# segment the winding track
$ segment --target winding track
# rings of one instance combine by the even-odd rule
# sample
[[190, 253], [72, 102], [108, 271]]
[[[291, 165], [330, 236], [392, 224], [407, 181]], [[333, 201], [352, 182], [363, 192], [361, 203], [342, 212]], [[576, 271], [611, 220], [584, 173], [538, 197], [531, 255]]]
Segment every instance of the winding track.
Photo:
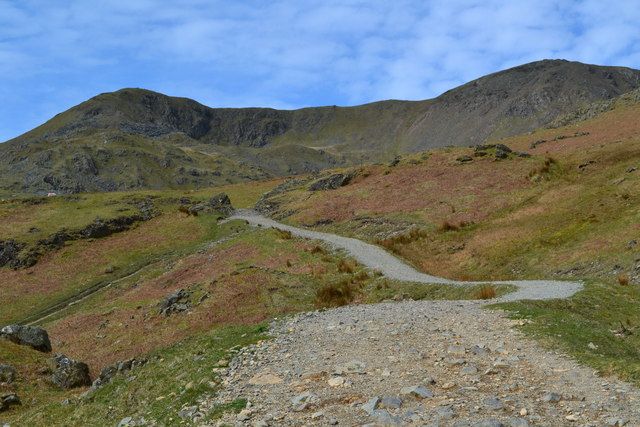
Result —
[[252, 225], [285, 230], [299, 237], [321, 240], [338, 249], [343, 249], [362, 264], [370, 268], [378, 270], [391, 279], [413, 282], [432, 284], [437, 283], [458, 286], [467, 286], [487, 283], [500, 284], [510, 284], [516, 286], [517, 290], [494, 300], [501, 302], [513, 301], [526, 299], [531, 300], [539, 300], [568, 298], [583, 289], [583, 284], [579, 282], [547, 280], [486, 281], [455, 281], [422, 273], [379, 247], [353, 238], [344, 237], [333, 234], [308, 230], [283, 224], [271, 219], [267, 218], [252, 210], [238, 210], [228, 220], [238, 219], [245, 220]]

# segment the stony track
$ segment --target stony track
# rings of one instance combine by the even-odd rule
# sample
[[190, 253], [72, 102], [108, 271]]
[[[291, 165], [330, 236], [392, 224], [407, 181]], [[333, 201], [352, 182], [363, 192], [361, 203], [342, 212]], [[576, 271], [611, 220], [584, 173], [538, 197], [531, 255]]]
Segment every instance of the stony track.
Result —
[[275, 338], [245, 349], [233, 359], [223, 378], [224, 389], [216, 398], [202, 405], [208, 407], [242, 397], [248, 399], [250, 407], [237, 415], [227, 415], [223, 422], [227, 425], [280, 426], [325, 425], [401, 425], [474, 427], [577, 426], [640, 426], [640, 392], [630, 385], [616, 380], [599, 377], [591, 370], [559, 354], [544, 349], [514, 329], [519, 321], [507, 319], [502, 312], [483, 309], [480, 302], [422, 301], [407, 301], [369, 305], [349, 306], [322, 312], [305, 313], [273, 326]]
[[[263, 426], [340, 425], [398, 425], [482, 427], [573, 426], [587, 427], [612, 426], [640, 426], [640, 391], [631, 385], [612, 378], [604, 378], [562, 354], [548, 350], [521, 334], [516, 327], [525, 321], [509, 320], [503, 311], [485, 309], [482, 301], [404, 301], [351, 306], [318, 312], [303, 313], [288, 319], [273, 322], [271, 332], [274, 338], [240, 350], [222, 372], [222, 391], [216, 396], [200, 402], [198, 412], [203, 413], [215, 406], [243, 398], [248, 400], [248, 407], [238, 414], [227, 414], [216, 425]], [[255, 225], [280, 228], [302, 237], [322, 240], [347, 251], [362, 263], [395, 279], [466, 286], [470, 282], [457, 282], [421, 273], [376, 246], [356, 240], [284, 225], [244, 210], [232, 218], [246, 220]], [[582, 288], [581, 283], [544, 281], [509, 281], [519, 289], [502, 300], [525, 298], [540, 299], [569, 297]]]
[[[451, 280], [423, 273], [410, 266], [378, 246], [367, 243], [360, 240], [296, 227], [280, 223], [250, 210], [239, 210], [229, 219], [242, 219], [253, 225], [258, 226], [282, 229], [300, 237], [324, 241], [335, 248], [343, 249], [365, 266], [378, 270], [391, 279], [423, 283], [442, 283], [457, 286], [473, 285], [488, 282], [467, 282]], [[545, 299], [568, 298], [583, 288], [582, 283], [578, 282], [546, 280], [518, 280], [514, 281], [490, 281], [496, 284], [511, 284], [516, 286], [517, 290], [498, 299], [500, 301], [512, 301], [524, 299]]]

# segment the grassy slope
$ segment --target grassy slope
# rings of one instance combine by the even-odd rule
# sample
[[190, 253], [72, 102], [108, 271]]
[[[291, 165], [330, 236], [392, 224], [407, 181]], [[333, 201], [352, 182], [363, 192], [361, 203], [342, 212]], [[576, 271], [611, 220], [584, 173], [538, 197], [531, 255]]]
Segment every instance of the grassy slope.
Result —
[[[558, 129], [547, 129], [501, 141], [514, 149], [531, 153], [533, 158], [514, 158], [497, 161], [490, 156], [459, 165], [455, 158], [473, 153], [470, 149], [447, 149], [407, 158], [394, 168], [366, 166], [354, 183], [335, 191], [310, 193], [302, 188], [281, 196], [281, 211], [295, 211], [286, 221], [308, 225], [331, 223], [315, 227], [380, 242], [422, 270], [447, 277], [476, 280], [522, 278], [587, 279], [587, 289], [567, 302], [523, 302], [506, 306], [534, 322], [525, 328], [605, 373], [614, 373], [640, 384], [640, 310], [640, 255], [635, 241], [639, 240], [640, 172], [633, 169], [640, 166], [640, 105], [636, 102], [619, 102], [614, 109], [589, 120]], [[469, 223], [457, 230], [442, 231], [445, 222], [455, 225]], [[631, 284], [625, 287], [618, 284], [618, 276], [629, 277]], [[622, 322], [631, 333], [626, 335], [615, 334]], [[548, 140], [532, 149], [530, 143], [542, 139]], [[555, 160], [546, 169], [543, 163], [548, 156]], [[597, 346], [597, 351], [589, 347], [590, 342]]]
[[[175, 211], [177, 198], [185, 195], [194, 200], [204, 199], [213, 193], [224, 190], [230, 195], [235, 206], [248, 207], [275, 182], [194, 191], [187, 194], [176, 192], [147, 192], [80, 195], [78, 199], [52, 199], [33, 207], [44, 211], [21, 223], [24, 229], [36, 222], [44, 231], [68, 224], [80, 226], [91, 221], [96, 211], [105, 217], [118, 213], [102, 206], [117, 206], [128, 197], [152, 197], [163, 213], [157, 218], [128, 231], [100, 239], [72, 242], [27, 271], [0, 270], [1, 275], [16, 279], [3, 281], [2, 291], [13, 302], [2, 313], [4, 321], [26, 315], [98, 280], [112, 280], [141, 265], [147, 265], [144, 269], [47, 318], [43, 324], [50, 334], [54, 350], [87, 362], [94, 377], [107, 365], [136, 356], [150, 355], [150, 364], [131, 373], [132, 380], [121, 377], [95, 394], [90, 401], [76, 399], [81, 390], [59, 391], [49, 384], [44, 373], [47, 356], [5, 341], [0, 341], [0, 361], [14, 365], [19, 371], [19, 382], [5, 391], [15, 390], [23, 399], [24, 406], [2, 414], [0, 420], [22, 425], [103, 425], [106, 420], [114, 424], [126, 416], [140, 416], [166, 424], [176, 423], [179, 409], [195, 404], [198, 398], [214, 393], [218, 385], [213, 369], [231, 348], [252, 342], [263, 337], [260, 325], [272, 318], [338, 303], [332, 299], [318, 299], [318, 291], [326, 287], [346, 286], [350, 292], [348, 302], [369, 303], [391, 298], [461, 299], [478, 297], [479, 287], [466, 289], [437, 285], [418, 285], [387, 280], [367, 271], [340, 253], [333, 253], [311, 241], [296, 239], [277, 231], [251, 228], [239, 220], [217, 226], [215, 215], [183, 216]], [[192, 309], [187, 313], [165, 317], [159, 313], [158, 305], [168, 294], [183, 288], [191, 292]], [[18, 218], [17, 211], [28, 211], [33, 206], [11, 201], [5, 208]], [[65, 222], [66, 215], [75, 210], [79, 212], [70, 223]], [[106, 264], [117, 267], [113, 273], [104, 273]], [[211, 243], [222, 236], [227, 237], [218, 243]], [[506, 292], [507, 288], [498, 288], [498, 294]], [[15, 227], [16, 238], [22, 237]], [[43, 300], [45, 290], [50, 296]], [[51, 221], [36, 221], [42, 217]]]

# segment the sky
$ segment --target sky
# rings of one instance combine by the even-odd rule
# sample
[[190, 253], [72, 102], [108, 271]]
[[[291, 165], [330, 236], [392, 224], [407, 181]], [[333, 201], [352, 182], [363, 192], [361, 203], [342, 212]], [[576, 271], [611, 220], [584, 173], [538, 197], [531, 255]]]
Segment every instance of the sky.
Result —
[[382, 99], [426, 99], [485, 74], [540, 59], [559, 58], [603, 65], [617, 65], [640, 68], [640, 6], [637, 1], [567, 0], [458, 0], [436, 1], [417, 0], [369, 1], [343, 0], [260, 0], [189, 0], [173, 1], [139, 0], [0, 0], [0, 142], [16, 136], [92, 96], [126, 87], [140, 87], [172, 95], [192, 98], [212, 107], [260, 106], [289, 109], [316, 105], [354, 105]]

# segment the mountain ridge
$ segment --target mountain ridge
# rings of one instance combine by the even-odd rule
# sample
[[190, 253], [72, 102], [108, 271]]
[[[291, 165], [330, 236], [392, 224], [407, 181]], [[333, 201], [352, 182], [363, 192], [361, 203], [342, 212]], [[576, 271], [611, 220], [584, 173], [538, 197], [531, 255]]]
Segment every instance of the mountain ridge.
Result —
[[287, 110], [257, 107], [245, 108], [211, 108], [188, 98], [172, 97], [144, 89], [123, 89], [98, 95], [56, 116], [42, 125], [0, 146], [0, 187], [8, 191], [33, 192], [56, 191], [64, 192], [97, 191], [137, 188], [169, 188], [223, 184], [267, 177], [316, 172], [326, 168], [359, 163], [386, 161], [398, 155], [444, 146], [466, 146], [530, 131], [550, 123], [558, 117], [598, 101], [611, 99], [640, 87], [640, 71], [622, 67], [599, 66], [561, 60], [542, 60], [490, 74], [450, 90], [435, 98], [421, 101], [386, 100], [350, 107], [326, 106]]

